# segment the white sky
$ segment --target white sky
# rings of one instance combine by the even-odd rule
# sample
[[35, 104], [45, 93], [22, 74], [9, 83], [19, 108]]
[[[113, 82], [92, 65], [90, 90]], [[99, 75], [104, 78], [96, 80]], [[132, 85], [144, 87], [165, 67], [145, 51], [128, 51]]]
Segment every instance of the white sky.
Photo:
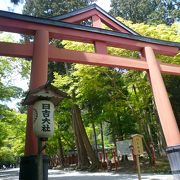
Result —
[[[9, 9], [14, 9], [15, 14], [16, 13], [20, 13], [22, 12], [23, 4], [19, 3], [18, 5], [12, 5], [14, 4], [10, 3], [10, 0], [0, 0], [0, 10], [8, 11], [12, 11]], [[97, 0], [96, 4], [106, 11], [108, 12], [110, 8], [110, 0]]]
[[0, 10], [8, 11], [12, 11], [9, 9], [13, 9], [14, 7], [14, 12], [19, 13], [21, 13], [22, 12], [23, 4], [19, 3], [19, 5], [13, 5], [13, 3], [10, 3], [10, 0], [0, 0]]
[[98, 0], [96, 3], [96, 4], [106, 11], [108, 12], [110, 9], [110, 0]]

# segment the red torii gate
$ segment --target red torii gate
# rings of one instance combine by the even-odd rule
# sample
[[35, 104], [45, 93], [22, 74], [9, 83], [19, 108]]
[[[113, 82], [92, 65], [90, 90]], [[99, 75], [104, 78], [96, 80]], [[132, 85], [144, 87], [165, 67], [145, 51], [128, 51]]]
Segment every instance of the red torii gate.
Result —
[[[69, 62], [104, 66], [125, 68], [146, 71], [149, 75], [150, 80], [157, 109], [163, 131], [167, 145], [167, 150], [172, 170], [175, 178], [179, 178], [180, 174], [180, 166], [173, 169], [175, 161], [175, 156], [176, 154], [180, 161], [180, 134], [162, 77], [161, 73], [180, 75], [180, 65], [163, 63], [156, 60], [155, 53], [172, 56], [176, 55], [180, 48], [180, 43], [171, 42], [154, 39], [141, 36], [112, 17], [95, 4], [87, 7], [62, 16], [53, 17], [52, 19], [46, 19], [12, 13], [8, 12], [0, 11], [0, 31], [14, 32], [17, 33], [34, 36], [34, 42], [21, 44], [15, 43], [0, 42], [0, 55], [5, 56], [29, 58], [32, 58], [32, 62], [30, 86], [30, 90], [37, 88], [47, 82], [48, 70], [48, 61]], [[53, 38], [63, 40], [70, 40], [94, 44], [96, 53], [88, 53], [57, 48], [49, 44], [49, 38]], [[25, 153], [25, 157], [33, 156], [37, 154], [37, 140], [33, 133], [32, 122], [32, 109], [31, 105], [28, 109], [28, 116], [26, 134]], [[109, 46], [138, 51], [142, 54], [139, 59], [112, 56], [107, 54], [107, 47]], [[76, 24], [91, 18], [94, 27], [89, 27]], [[100, 29], [102, 23], [107, 25], [115, 31]]]

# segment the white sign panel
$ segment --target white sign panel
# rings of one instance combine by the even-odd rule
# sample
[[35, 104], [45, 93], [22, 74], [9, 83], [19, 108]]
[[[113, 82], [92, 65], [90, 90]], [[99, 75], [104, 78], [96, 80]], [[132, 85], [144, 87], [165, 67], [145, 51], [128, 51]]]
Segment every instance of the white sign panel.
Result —
[[118, 156], [123, 155], [128, 155], [132, 154], [131, 149], [129, 148], [132, 144], [132, 140], [125, 140], [123, 141], [117, 141], [116, 144]]
[[54, 129], [54, 104], [52, 102], [45, 100], [40, 100], [42, 101], [37, 101], [33, 106], [33, 129], [36, 136], [40, 138], [47, 138], [53, 135]]

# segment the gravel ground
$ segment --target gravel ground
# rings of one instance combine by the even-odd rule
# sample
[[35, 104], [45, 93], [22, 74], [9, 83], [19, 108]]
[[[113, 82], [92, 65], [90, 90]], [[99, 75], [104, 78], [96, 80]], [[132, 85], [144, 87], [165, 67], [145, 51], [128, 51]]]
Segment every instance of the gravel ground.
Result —
[[[85, 172], [71, 171], [53, 170], [49, 170], [49, 180], [138, 180], [137, 174], [133, 174], [117, 173], [103, 172], [93, 173]], [[13, 168], [15, 169], [1, 170], [0, 171], [0, 180], [18, 180], [19, 170], [18, 168]], [[159, 174], [142, 174], [141, 177], [142, 180], [173, 180], [173, 179], [172, 175], [167, 175], [163, 174], [157, 175]]]

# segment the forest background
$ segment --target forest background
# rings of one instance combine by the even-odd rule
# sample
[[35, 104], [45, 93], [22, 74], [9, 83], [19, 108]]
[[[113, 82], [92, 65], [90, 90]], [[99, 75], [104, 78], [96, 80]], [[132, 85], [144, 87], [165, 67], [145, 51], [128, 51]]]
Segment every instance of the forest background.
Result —
[[[58, 63], [49, 63], [49, 71], [48, 80], [54, 85], [68, 94], [70, 98], [66, 99], [56, 108], [55, 119], [55, 132], [53, 137], [49, 139], [47, 146], [47, 154], [51, 157], [56, 157], [60, 158], [61, 164], [64, 165], [64, 156], [73, 151], [77, 152], [79, 156], [79, 162], [78, 167], [82, 169], [97, 169], [98, 163], [96, 153], [98, 149], [102, 150], [114, 147], [117, 140], [129, 139], [132, 134], [138, 133], [144, 136], [145, 149], [151, 161], [150, 148], [150, 144], [154, 145], [157, 157], [163, 156], [165, 151], [166, 146], [153, 99], [151, 89], [146, 72], [140, 72], [116, 68], [109, 68], [76, 64]], [[13, 85], [14, 77], [20, 75], [22, 79], [29, 79], [30, 73], [31, 62], [24, 59], [5, 57], [0, 57], [0, 121], [0, 167], [4, 164], [18, 164], [19, 157], [23, 155], [24, 149], [27, 107], [23, 107], [19, 104], [14, 108], [10, 108], [6, 105], [8, 101], [14, 101], [14, 99], [22, 99], [26, 96], [22, 89]], [[180, 42], [180, 2], [177, 0], [120, 0], [111, 0], [111, 7], [109, 13], [127, 26], [141, 35], [158, 39]], [[71, 11], [84, 7], [97, 1], [95, 0], [73, 0], [69, 1], [59, 0], [24, 0], [23, 14], [32, 15], [38, 17], [50, 17], [67, 13]], [[178, 124], [180, 127], [180, 77], [176, 76], [163, 75], [164, 79]], [[90, 52], [94, 52], [94, 46], [90, 44], [85, 44], [77, 42], [51, 40], [51, 43], [58, 47], [74, 50]], [[119, 56], [132, 57], [136, 58], [140, 55], [136, 52], [108, 47], [108, 54]], [[174, 57], [170, 57], [157, 55], [157, 58], [164, 62], [180, 64], [180, 54]], [[14, 42], [13, 36], [0, 32], [0, 41]], [[32, 37], [21, 37], [21, 41], [33, 41]], [[18, 4], [22, 1], [12, 0], [12, 3]], [[109, 29], [105, 25], [104, 29]]]

